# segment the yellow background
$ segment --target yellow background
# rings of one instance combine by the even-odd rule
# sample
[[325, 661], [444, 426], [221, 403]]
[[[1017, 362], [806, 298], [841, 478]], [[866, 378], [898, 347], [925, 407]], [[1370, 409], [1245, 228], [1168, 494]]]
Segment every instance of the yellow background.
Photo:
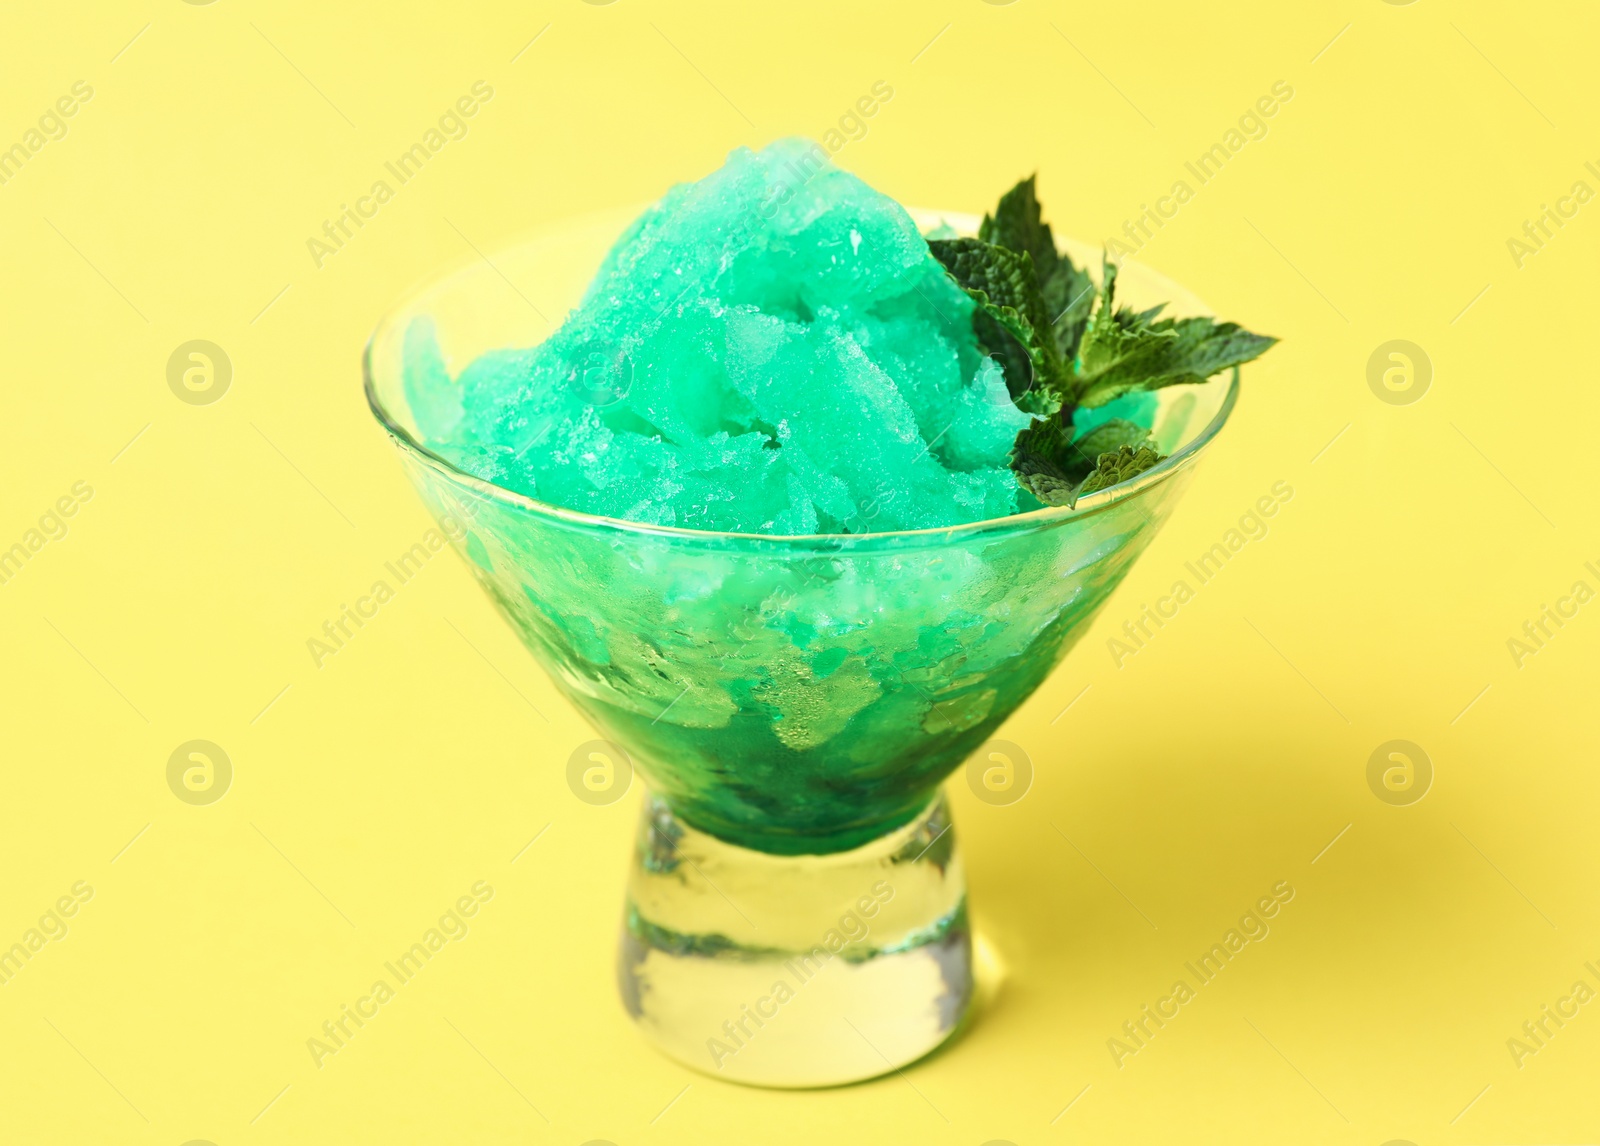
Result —
[[[0, 429], [0, 546], [15, 542], [78, 480], [94, 495], [1, 592], [5, 789], [0, 825], [0, 942], [13, 943], [79, 879], [95, 896], [0, 992], [0, 1141], [81, 1143], [612, 1142], [1564, 1142], [1599, 1139], [1600, 1002], [1588, 1005], [1520, 1068], [1505, 1043], [1599, 963], [1594, 700], [1600, 605], [1591, 604], [1518, 669], [1505, 642], [1600, 560], [1591, 445], [1599, 411], [1591, 341], [1600, 205], [1588, 205], [1519, 269], [1506, 242], [1600, 161], [1592, 9], [1483, 2], [1073, 5], [1061, 2], [695, 6], [651, 0], [480, 5], [133, 0], [84, 6], [8, 5], [0, 21], [0, 146], [9, 146], [80, 79], [94, 96], [0, 191], [4, 380]], [[359, 395], [358, 352], [383, 309], [417, 278], [574, 212], [645, 200], [715, 167], [730, 147], [827, 129], [880, 79], [896, 94], [836, 159], [900, 201], [979, 211], [1030, 170], [1059, 229], [1093, 241], [1115, 234], [1280, 79], [1295, 96], [1140, 254], [1230, 318], [1285, 340], [1247, 374], [1243, 401], [1181, 507], [1060, 672], [1001, 732], [1033, 758], [1034, 787], [1010, 807], [980, 804], [959, 773], [951, 783], [977, 920], [1006, 967], [998, 992], [961, 1042], [902, 1076], [818, 1094], [746, 1090], [686, 1071], [646, 1048], [616, 1002], [610, 967], [636, 792], [605, 808], [582, 805], [564, 785], [565, 759], [591, 733], [563, 704], [453, 556], [434, 561], [320, 670], [305, 643], [430, 524]], [[1277, 880], [1297, 890], [1272, 929], [1120, 1070], [1105, 1043]], [[305, 1043], [478, 879], [495, 889], [472, 929], [317, 1070]], [[319, 271], [305, 243], [479, 79], [496, 93], [469, 126]], [[1120, 669], [1106, 642], [1280, 479], [1296, 494], [1256, 541]], [[1367, 757], [1391, 738], [1422, 745], [1437, 774], [1421, 802], [1392, 807], [1367, 787]], [[190, 807], [167, 788], [167, 757], [192, 738], [221, 744], [236, 772], [221, 802]], [[1424, 347], [1435, 379], [1415, 405], [1381, 403], [1366, 384], [1368, 356], [1396, 337]], [[220, 402], [189, 406], [167, 387], [168, 356], [196, 337], [223, 346], [235, 374]]]

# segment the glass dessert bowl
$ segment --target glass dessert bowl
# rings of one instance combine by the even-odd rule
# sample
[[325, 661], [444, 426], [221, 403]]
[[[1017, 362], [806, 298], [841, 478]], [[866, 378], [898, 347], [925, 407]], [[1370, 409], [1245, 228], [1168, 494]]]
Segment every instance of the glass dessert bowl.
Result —
[[[428, 321], [448, 361], [539, 341], [551, 331], [535, 309], [564, 314], [633, 213], [579, 219], [425, 285], [380, 322], [364, 355], [366, 396], [430, 512], [466, 525], [450, 532], [473, 574], [564, 695], [644, 778], [645, 794], [627, 890], [617, 976], [625, 1007], [659, 1048], [691, 1067], [731, 1080], [770, 1086], [825, 1086], [876, 1076], [923, 1056], [950, 1036], [970, 1010], [974, 968], [962, 863], [940, 786], [1050, 675], [1173, 510], [1201, 453], [1223, 425], [1238, 394], [1238, 370], [1153, 395], [1152, 433], [1169, 458], [1131, 480], [1057, 507], [941, 529], [793, 536], [708, 532], [600, 517], [544, 503], [471, 476], [423, 444], [406, 377], [406, 334], [417, 320]], [[1176, 315], [1207, 313], [1193, 295], [1131, 263], [1118, 283], [1133, 306], [1165, 302]], [[601, 358], [592, 381], [597, 394], [626, 385], [626, 369]], [[976, 231], [972, 217], [912, 211], [919, 226]], [[1062, 243], [1080, 264], [1097, 264], [1091, 248]]]

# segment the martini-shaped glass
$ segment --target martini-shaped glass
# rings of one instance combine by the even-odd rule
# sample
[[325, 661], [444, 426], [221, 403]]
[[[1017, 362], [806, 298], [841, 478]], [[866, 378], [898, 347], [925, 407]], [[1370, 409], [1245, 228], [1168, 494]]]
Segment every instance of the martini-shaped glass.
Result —
[[[466, 474], [429, 448], [418, 428], [425, 395], [406, 374], [406, 332], [426, 319], [454, 371], [485, 350], [534, 344], [551, 332], [542, 315], [564, 315], [631, 215], [581, 219], [471, 264], [420, 289], [381, 322], [366, 349], [366, 392], [372, 410], [398, 446], [405, 470], [431, 512], [467, 527], [450, 531], [473, 573], [559, 689], [603, 737], [583, 775], [591, 786], [635, 768], [647, 786], [626, 895], [618, 974], [623, 1003], [647, 1035], [670, 1056], [722, 1078], [770, 1086], [828, 1086], [878, 1075], [929, 1053], [962, 1024], [973, 996], [973, 955], [962, 862], [940, 786], [1047, 679], [1168, 516], [1237, 398], [1238, 372], [1159, 393], [1152, 430], [1168, 460], [1124, 484], [1084, 497], [1076, 505], [939, 530], [784, 537], [702, 532], [598, 517], [539, 502]], [[1189, 293], [1132, 263], [1120, 275], [1119, 298], [1137, 309], [1165, 301], [1174, 315], [1206, 312]], [[627, 386], [629, 363], [598, 354], [592, 379], [598, 401]], [[573, 746], [525, 746], [537, 764], [561, 768]], [[919, 223], [974, 231], [974, 218], [914, 212]], [[1065, 243], [1075, 260], [1096, 267], [1096, 251]], [[1035, 767], [1061, 768], [1069, 761], [1041, 757]]]

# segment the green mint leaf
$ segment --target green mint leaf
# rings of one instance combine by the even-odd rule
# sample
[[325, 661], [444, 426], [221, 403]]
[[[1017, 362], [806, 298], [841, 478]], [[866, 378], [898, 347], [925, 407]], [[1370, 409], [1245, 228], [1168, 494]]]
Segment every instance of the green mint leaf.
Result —
[[[1058, 406], [1069, 372], [1048, 332], [1051, 320], [1036, 280], [1030, 255], [976, 239], [930, 240], [931, 253], [978, 306], [974, 328], [985, 351], [1001, 361], [1013, 399], [1038, 413]], [[1014, 347], [998, 330], [1015, 340]]]
[[1085, 459], [1096, 459], [1088, 465], [1090, 469], [1102, 454], [1113, 453], [1123, 447], [1137, 448], [1143, 446], [1155, 447], [1147, 429], [1128, 420], [1113, 418], [1089, 430], [1071, 444]]
[[1179, 337], [1167, 348], [1160, 363], [1162, 372], [1160, 385], [1202, 383], [1224, 370], [1255, 359], [1276, 344], [1277, 338], [1253, 333], [1234, 323], [1220, 323], [1210, 317], [1193, 317], [1176, 320], [1165, 319], [1152, 325], [1152, 329], [1159, 331], [1171, 329]]
[[1128, 392], [1153, 390], [1175, 384], [1200, 384], [1223, 370], [1253, 360], [1277, 342], [1275, 338], [1253, 334], [1232, 323], [1219, 323], [1208, 317], [1154, 320], [1162, 306], [1136, 313], [1114, 305], [1116, 266], [1107, 259], [1098, 302], [1080, 344], [1072, 393], [1077, 405], [1098, 406]]
[[1113, 453], [1104, 453], [1098, 457], [1095, 469], [1079, 484], [1069, 505], [1075, 505], [1077, 498], [1126, 481], [1159, 463], [1165, 458], [1150, 446], [1144, 445], [1134, 448], [1123, 444]]
[[1017, 433], [1011, 456], [1011, 466], [1021, 485], [1047, 504], [1054, 505], [1066, 504], [1076, 486], [1091, 466], [1074, 464], [1079, 455], [1071, 448], [1072, 429], [1058, 414], [1036, 419]]
[[1035, 194], [1035, 175], [1019, 183], [1002, 197], [993, 216], [985, 215], [978, 232], [980, 241], [1006, 248], [1014, 252], [1027, 254], [1031, 257], [1036, 277], [1041, 284], [1054, 273], [1059, 257], [1050, 226], [1042, 221], [1042, 211]]
[[1043, 221], [1041, 207], [1036, 197], [1035, 177], [1028, 177], [1001, 198], [993, 216], [985, 216], [979, 230], [980, 240], [1031, 256], [1037, 281], [1051, 322], [1052, 337], [1062, 362], [1072, 362], [1095, 300], [1095, 289], [1092, 277], [1059, 252], [1049, 224]]
[[1020, 484], [1047, 504], [1074, 506], [1079, 497], [1125, 481], [1163, 460], [1147, 428], [1122, 419], [1110, 419], [1074, 439], [1073, 412], [1077, 406], [1096, 407], [1127, 393], [1200, 382], [1264, 354], [1277, 341], [1210, 318], [1161, 319], [1164, 303], [1140, 312], [1115, 305], [1117, 266], [1105, 257], [1099, 290], [1088, 273], [1059, 252], [1036, 195], [1036, 176], [1017, 183], [981, 223], [978, 239], [929, 240], [934, 256], [978, 305], [972, 322], [981, 347], [1002, 364], [1014, 402], [1038, 417], [1016, 435], [1010, 462]]
[[1012, 467], [1021, 484], [1046, 504], [1072, 506], [1081, 494], [1113, 484], [1113, 477], [1139, 458], [1139, 464], [1126, 475], [1131, 476], [1155, 463], [1143, 460], [1148, 456], [1161, 460], [1146, 429], [1124, 419], [1111, 419], [1074, 440], [1072, 427], [1058, 415], [1037, 419], [1018, 433], [1012, 454]]
[[1114, 296], [1117, 266], [1106, 258], [1098, 299], [1081, 340], [1075, 370], [1073, 396], [1078, 404], [1095, 407], [1135, 387], [1147, 377], [1164, 350], [1164, 344], [1177, 340], [1175, 332], [1156, 332], [1144, 316], [1115, 306]]
[[1047, 307], [1053, 315], [1052, 331], [1058, 351], [1064, 362], [1071, 363], [1076, 357], [1096, 300], [1095, 282], [1085, 269], [1078, 267], [1064, 254], [1059, 259], [1051, 276], [1040, 285]]

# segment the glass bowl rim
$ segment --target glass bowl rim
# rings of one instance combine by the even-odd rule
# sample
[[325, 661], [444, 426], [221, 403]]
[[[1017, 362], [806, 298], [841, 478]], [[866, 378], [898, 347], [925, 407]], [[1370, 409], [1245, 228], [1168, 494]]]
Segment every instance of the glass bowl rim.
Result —
[[[1236, 406], [1241, 387], [1239, 366], [1232, 367], [1227, 392], [1212, 419], [1193, 438], [1155, 466], [1130, 479], [1079, 498], [1075, 507], [1047, 506], [1027, 512], [946, 526], [862, 533], [772, 534], [706, 530], [639, 522], [571, 509], [525, 495], [467, 472], [424, 445], [392, 416], [377, 392], [373, 368], [374, 346], [397, 319], [425, 294], [474, 265], [477, 260], [462, 259], [413, 284], [396, 303], [386, 309], [364, 345], [362, 356], [363, 391], [370, 411], [398, 447], [484, 500], [511, 506], [562, 526], [584, 531], [643, 535], [689, 543], [787, 547], [832, 550], [925, 543], [940, 544], [981, 534], [1032, 531], [1083, 520], [1157, 486], [1193, 464], [1201, 450], [1216, 437]], [[494, 249], [497, 253], [532, 243], [551, 229], [545, 227]]]

